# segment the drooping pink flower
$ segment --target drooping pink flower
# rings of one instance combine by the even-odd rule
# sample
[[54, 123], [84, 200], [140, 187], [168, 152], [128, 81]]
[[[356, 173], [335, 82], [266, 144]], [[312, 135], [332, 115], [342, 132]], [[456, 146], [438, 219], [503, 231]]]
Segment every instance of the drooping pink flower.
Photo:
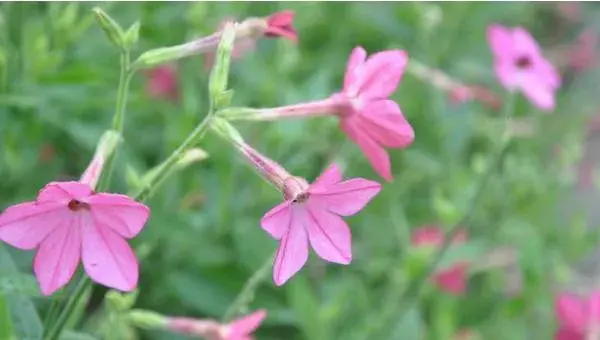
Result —
[[[460, 295], [466, 291], [466, 283], [468, 263], [464, 262], [457, 262], [448, 268], [439, 270], [434, 273], [432, 279], [440, 289], [451, 294]], [[444, 241], [445, 237], [443, 231], [439, 228], [435, 226], [425, 226], [417, 229], [412, 233], [411, 240], [412, 245], [418, 247], [439, 247]], [[452, 244], [457, 245], [466, 242], [468, 236], [465, 230], [461, 230], [452, 238]]]
[[182, 317], [171, 317], [167, 319], [166, 326], [167, 330], [187, 335], [202, 337], [208, 340], [253, 340], [252, 333], [258, 328], [265, 318], [267, 314], [266, 310], [259, 310], [251, 314], [236, 320], [228, 324], [221, 324], [213, 320], [204, 320]]
[[589, 297], [581, 297], [568, 293], [562, 293], [558, 295], [555, 301], [555, 312], [558, 320], [559, 328], [555, 335], [555, 340], [585, 340], [587, 336], [593, 334], [597, 336], [600, 335], [600, 292], [597, 291], [592, 293]]
[[153, 69], [146, 71], [147, 80], [146, 81], [146, 91], [149, 96], [153, 98], [170, 100], [171, 101], [177, 101], [179, 98], [179, 87], [177, 73], [175, 67], [170, 65], [162, 65]]
[[94, 281], [112, 288], [127, 291], [135, 289], [138, 279], [138, 264], [134, 253], [125, 240], [136, 236], [144, 226], [149, 216], [149, 208], [124, 195], [105, 193], [95, 193], [89, 185], [81, 182], [52, 182], [45, 186], [40, 192], [36, 200], [11, 206], [0, 215], [0, 239], [14, 247], [25, 250], [38, 248], [34, 261], [34, 271], [43, 294], [50, 295], [68, 283], [82, 260], [85, 271]]
[[295, 42], [298, 40], [298, 36], [297, 32], [293, 26], [293, 23], [295, 15], [293, 11], [288, 10], [275, 13], [269, 16], [266, 21], [267, 25], [264, 34], [267, 37], [274, 38], [281, 37], [286, 38]]
[[283, 182], [282, 191], [284, 195], [285, 201], [265, 214], [261, 221], [261, 227], [280, 243], [275, 258], [273, 278], [276, 285], [282, 285], [301, 269], [308, 259], [309, 243], [319, 257], [329, 262], [348, 265], [352, 260], [351, 239], [351, 233], [349, 227], [341, 217], [354, 215], [364, 208], [366, 204], [378, 194], [381, 188], [379, 183], [360, 178], [342, 181], [342, 174], [334, 163], [310, 186], [303, 178], [288, 176]]
[[552, 64], [545, 59], [539, 46], [530, 33], [521, 27], [509, 28], [496, 24], [489, 26], [487, 33], [487, 38], [494, 56], [494, 70], [501, 84], [510, 91], [519, 90], [539, 109], [547, 111], [553, 110], [555, 106], [555, 94], [561, 84], [560, 76]]

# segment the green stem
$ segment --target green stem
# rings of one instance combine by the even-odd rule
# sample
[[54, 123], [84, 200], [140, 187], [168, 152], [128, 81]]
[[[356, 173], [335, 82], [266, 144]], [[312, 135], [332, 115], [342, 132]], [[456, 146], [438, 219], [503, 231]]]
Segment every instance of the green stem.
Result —
[[[478, 204], [481, 200], [487, 186], [492, 177], [500, 166], [511, 142], [511, 137], [508, 129], [510, 119], [514, 112], [514, 107], [515, 97], [514, 93], [510, 92], [505, 102], [503, 113], [505, 120], [505, 127], [498, 146], [491, 156], [491, 159], [487, 169], [480, 179], [475, 191], [468, 206], [468, 210], [463, 216], [460, 221], [451, 227], [429, 265], [420, 276], [413, 280], [405, 290], [392, 290], [391, 294], [385, 300], [387, 303], [386, 308], [383, 308], [380, 318], [379, 327], [385, 324], [393, 314], [399, 321], [403, 318], [405, 314], [410, 308], [419, 298], [426, 282], [434, 272], [437, 266], [450, 246], [452, 240], [463, 227], [471, 222], [478, 208]], [[400, 305], [402, 309], [399, 315], [394, 314], [398, 307], [397, 301], [400, 301]], [[371, 326], [369, 331], [374, 330], [375, 327]]]
[[242, 309], [250, 304], [258, 287], [267, 276], [271, 267], [273, 256], [270, 256], [258, 270], [248, 279], [240, 292], [233, 302], [228, 308], [223, 318], [224, 323], [230, 322], [240, 311]]

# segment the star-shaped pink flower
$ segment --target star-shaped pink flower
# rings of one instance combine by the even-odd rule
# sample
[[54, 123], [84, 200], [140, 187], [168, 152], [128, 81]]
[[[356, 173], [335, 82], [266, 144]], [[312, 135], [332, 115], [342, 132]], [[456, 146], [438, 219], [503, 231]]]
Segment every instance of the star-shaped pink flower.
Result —
[[398, 105], [388, 98], [396, 89], [401, 79], [408, 58], [406, 52], [399, 50], [393, 50], [376, 53], [367, 59], [366, 51], [361, 47], [356, 47], [351, 53], [347, 66], [342, 93], [334, 95], [340, 97], [340, 102], [345, 103], [339, 113], [341, 120], [341, 128], [361, 149], [377, 173], [388, 181], [392, 180], [391, 166], [389, 156], [384, 148], [405, 148], [414, 141], [414, 131], [403, 115]]
[[494, 56], [494, 70], [501, 84], [508, 90], [519, 90], [536, 106], [541, 110], [550, 111], [555, 108], [555, 94], [561, 84], [560, 76], [552, 64], [545, 59], [539, 46], [530, 33], [521, 27], [509, 28], [495, 24], [487, 29], [487, 38]]
[[341, 216], [351, 216], [363, 209], [379, 192], [382, 187], [379, 183], [360, 178], [342, 181], [342, 174], [335, 164], [329, 167], [313, 184], [309, 185], [305, 180], [295, 177], [289, 177], [285, 181], [283, 190], [285, 201], [265, 214], [261, 221], [261, 227], [280, 243], [275, 258], [273, 278], [276, 285], [282, 285], [300, 270], [307, 261], [309, 244], [314, 250], [318, 256], [327, 261], [342, 264], [348, 264], [352, 261], [351, 240], [351, 231]]
[[138, 264], [134, 253], [125, 240], [136, 236], [142, 229], [149, 217], [149, 208], [124, 195], [105, 193], [95, 193], [88, 184], [79, 182], [52, 182], [45, 186], [40, 192], [36, 200], [11, 206], [0, 215], [0, 239], [14, 247], [25, 250], [38, 249], [34, 259], [34, 271], [43, 294], [50, 295], [68, 283], [82, 260], [85, 271], [93, 280], [106, 286], [124, 291], [130, 291], [136, 289], [138, 278]]
[[586, 298], [577, 296], [569, 293], [562, 293], [558, 295], [555, 301], [555, 311], [559, 324], [559, 328], [555, 335], [555, 340], [582, 340], [587, 339], [586, 335], [593, 333], [600, 336], [600, 292], [596, 291]]

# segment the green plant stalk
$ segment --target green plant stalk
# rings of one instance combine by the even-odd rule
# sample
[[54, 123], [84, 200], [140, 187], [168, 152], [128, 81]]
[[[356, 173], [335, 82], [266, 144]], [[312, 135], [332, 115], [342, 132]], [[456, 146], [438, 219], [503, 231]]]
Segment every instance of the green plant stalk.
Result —
[[273, 256], [269, 256], [262, 266], [247, 280], [242, 289], [230, 306], [227, 309], [222, 321], [225, 323], [231, 322], [240, 311], [251, 303], [259, 286], [265, 279], [268, 274], [272, 264]]
[[[114, 130], [121, 134], [123, 130], [129, 85], [134, 73], [129, 71], [130, 60], [129, 51], [122, 51], [120, 58], [120, 72], [115, 113], [113, 117], [113, 130]], [[114, 160], [118, 151], [118, 148], [106, 161], [107, 172], [103, 174], [98, 186], [100, 191], [105, 191], [107, 188], [114, 169]], [[59, 311], [59, 302], [56, 298], [51, 304], [49, 312], [44, 321], [44, 333], [48, 329], [47, 327], [53, 324], [56, 319], [56, 315]], [[84, 280], [87, 276], [83, 276], [80, 280]], [[86, 290], [84, 286], [81, 293]], [[68, 306], [70, 299], [66, 301]], [[70, 297], [73, 298], [75, 294]]]
[[481, 199], [489, 182], [504, 158], [508, 150], [511, 140], [509, 129], [509, 125], [510, 119], [514, 112], [514, 104], [516, 95], [510, 91], [504, 105], [503, 115], [505, 119], [505, 128], [501, 137], [501, 141], [492, 156], [487, 169], [482, 176], [476, 187], [475, 193], [472, 197], [467, 211], [463, 216], [449, 231], [445, 236], [444, 241], [438, 249], [429, 265], [420, 276], [411, 282], [405, 290], [392, 290], [391, 295], [384, 300], [388, 303], [383, 309], [377, 325], [369, 327], [368, 331], [369, 333], [378, 329], [393, 315], [398, 305], [397, 301], [400, 301], [400, 306], [403, 310], [395, 318], [402, 319], [410, 308], [418, 299], [426, 282], [433, 273], [446, 252], [450, 248], [451, 242], [464, 225], [468, 225], [472, 220], [477, 211], [478, 203]]

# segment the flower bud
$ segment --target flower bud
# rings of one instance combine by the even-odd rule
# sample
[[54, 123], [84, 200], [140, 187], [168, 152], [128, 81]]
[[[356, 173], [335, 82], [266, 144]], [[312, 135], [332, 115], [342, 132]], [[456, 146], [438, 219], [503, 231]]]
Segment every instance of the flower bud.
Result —
[[81, 177], [80, 182], [88, 184], [91, 188], [95, 188], [100, 177], [106, 161], [114, 151], [121, 140], [120, 134], [113, 130], [107, 130], [101, 137], [93, 158]]
[[92, 10], [94, 13], [96, 18], [102, 29], [111, 42], [116, 46], [121, 49], [125, 49], [125, 35], [121, 26], [108, 15], [108, 14], [98, 7], [96, 7]]
[[118, 292], [113, 290], [111, 290], [107, 293], [105, 298], [110, 309], [120, 312], [129, 310], [135, 303], [137, 299], [138, 294], [137, 290], [132, 293], [124, 294]]
[[215, 108], [218, 109], [220, 105], [228, 105], [223, 95], [226, 92], [227, 88], [231, 58], [236, 33], [235, 30], [236, 24], [232, 23], [227, 23], [221, 36], [221, 40], [218, 47], [215, 62], [209, 81], [209, 94]]
[[130, 48], [136, 44], [139, 39], [140, 22], [138, 21], [131, 25], [130, 28], [125, 32], [124, 37], [124, 44], [126, 48]]
[[139, 309], [135, 309], [127, 312], [127, 318], [130, 323], [135, 326], [144, 329], [163, 329], [167, 324], [168, 319], [165, 317], [155, 312], [144, 310]]

